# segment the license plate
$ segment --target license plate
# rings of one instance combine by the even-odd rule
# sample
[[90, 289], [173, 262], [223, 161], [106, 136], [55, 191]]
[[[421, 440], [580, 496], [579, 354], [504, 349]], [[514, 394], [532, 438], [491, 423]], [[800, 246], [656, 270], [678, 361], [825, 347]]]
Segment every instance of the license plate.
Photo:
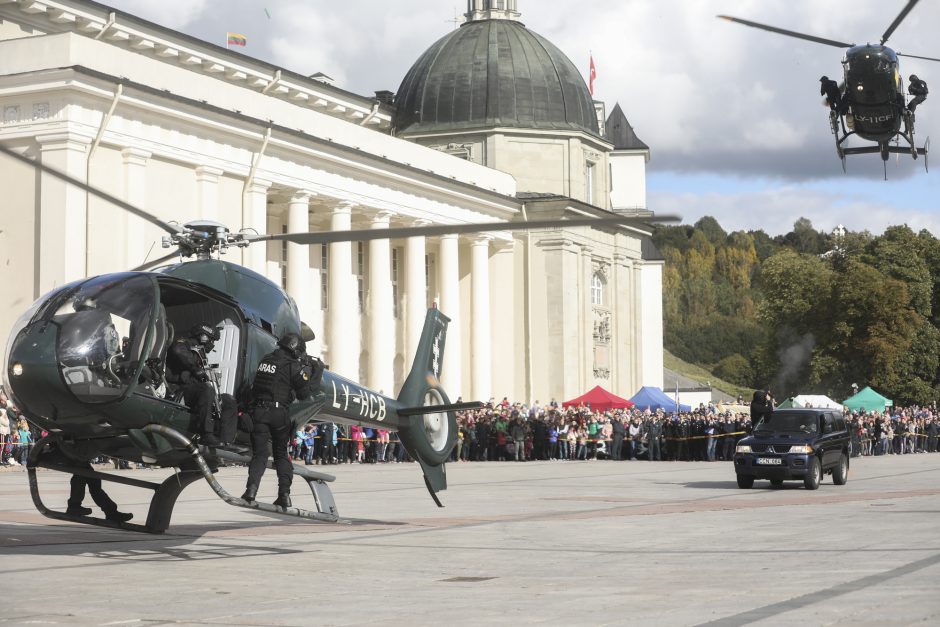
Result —
[[755, 462], [759, 465], [781, 465], [782, 461], [780, 458], [757, 458]]

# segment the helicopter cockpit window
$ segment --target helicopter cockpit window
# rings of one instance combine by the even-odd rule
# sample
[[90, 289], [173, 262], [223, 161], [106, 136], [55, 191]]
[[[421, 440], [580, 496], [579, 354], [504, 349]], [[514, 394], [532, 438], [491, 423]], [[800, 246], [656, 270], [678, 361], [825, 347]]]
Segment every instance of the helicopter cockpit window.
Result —
[[151, 314], [155, 297], [155, 285], [150, 277], [138, 275], [123, 279], [111, 275], [86, 282], [58, 307], [51, 319], [59, 325], [57, 350], [60, 369], [65, 383], [78, 399], [85, 402], [104, 402], [121, 397], [138, 376], [143, 362], [142, 352], [151, 322]]

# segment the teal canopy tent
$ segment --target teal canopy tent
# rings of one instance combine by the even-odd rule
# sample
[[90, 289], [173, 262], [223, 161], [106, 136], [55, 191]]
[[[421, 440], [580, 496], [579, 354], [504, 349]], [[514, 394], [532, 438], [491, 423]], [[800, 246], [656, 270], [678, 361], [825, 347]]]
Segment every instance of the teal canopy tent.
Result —
[[893, 401], [885, 397], [874, 390], [870, 386], [865, 388], [849, 398], [843, 401], [843, 405], [854, 411], [882, 411], [887, 407], [893, 406]]

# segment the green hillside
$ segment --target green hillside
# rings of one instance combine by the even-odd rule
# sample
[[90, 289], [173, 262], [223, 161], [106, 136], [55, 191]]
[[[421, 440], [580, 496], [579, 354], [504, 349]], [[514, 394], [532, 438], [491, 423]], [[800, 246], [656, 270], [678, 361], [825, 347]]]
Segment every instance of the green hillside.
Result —
[[670, 370], [704, 384], [709, 383], [713, 387], [733, 397], [740, 396], [745, 399], [749, 399], [753, 391], [748, 388], [739, 386], [721, 379], [704, 367], [684, 361], [667, 350], [664, 350], [664, 366]]

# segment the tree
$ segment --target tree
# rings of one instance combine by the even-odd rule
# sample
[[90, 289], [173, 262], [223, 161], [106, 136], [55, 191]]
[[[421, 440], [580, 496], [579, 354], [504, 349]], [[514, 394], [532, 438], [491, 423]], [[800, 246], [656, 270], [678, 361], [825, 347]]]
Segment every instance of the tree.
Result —
[[704, 216], [694, 224], [695, 231], [701, 233], [710, 242], [717, 247], [723, 245], [727, 237], [727, 234], [717, 221], [716, 219], [710, 216]]
[[717, 376], [732, 383], [742, 386], [750, 386], [754, 384], [751, 378], [752, 370], [748, 359], [737, 352], [722, 359], [716, 366], [714, 371]]
[[782, 237], [782, 243], [792, 248], [798, 252], [815, 255], [822, 254], [826, 249], [826, 237], [818, 232], [814, 229], [810, 220], [801, 216], [794, 224], [793, 229], [794, 230]]
[[919, 314], [926, 317], [931, 317], [934, 281], [924, 255], [925, 242], [916, 236], [910, 228], [906, 226], [889, 227], [882, 236], [874, 242], [869, 260], [870, 264], [886, 275], [899, 280], [906, 284], [912, 305]]
[[869, 380], [874, 387], [894, 391], [900, 387], [902, 376], [901, 360], [911, 349], [920, 318], [911, 306], [907, 288], [903, 282], [887, 277], [876, 269], [859, 261], [850, 260], [835, 287], [832, 306], [838, 321], [833, 326], [828, 350], [840, 358], [845, 365], [843, 376]]
[[752, 238], [759, 261], [762, 262], [774, 254], [779, 251], [779, 245], [767, 234], [762, 230], [749, 231], [749, 234]]
[[772, 329], [790, 327], [801, 333], [818, 331], [820, 322], [828, 319], [831, 315], [829, 309], [834, 273], [825, 262], [815, 256], [804, 255], [785, 249], [763, 262], [761, 273], [763, 300], [758, 310], [758, 317]]

